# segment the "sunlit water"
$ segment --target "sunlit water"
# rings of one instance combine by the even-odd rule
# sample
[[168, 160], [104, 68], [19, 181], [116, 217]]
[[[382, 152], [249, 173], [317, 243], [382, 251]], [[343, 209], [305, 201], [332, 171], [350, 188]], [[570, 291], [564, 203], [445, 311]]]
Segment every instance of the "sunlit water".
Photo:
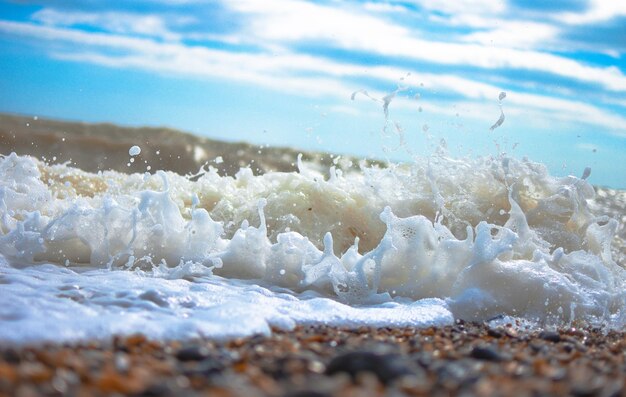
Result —
[[[288, 329], [305, 324], [327, 324], [339, 326], [423, 326], [451, 324], [456, 319], [483, 321], [507, 315], [545, 328], [572, 325], [623, 328], [626, 324], [625, 264], [612, 255], [611, 247], [619, 222], [588, 205], [595, 192], [584, 178], [550, 176], [543, 165], [511, 158], [452, 159], [442, 152], [409, 164], [378, 168], [339, 163], [322, 176], [312, 165], [299, 163], [299, 172], [253, 175], [251, 169], [243, 169], [234, 177], [225, 177], [210, 169], [200, 177], [190, 178], [167, 172], [128, 175], [115, 172], [88, 173], [62, 165], [48, 165], [32, 158], [13, 155], [0, 158], [0, 341], [23, 342], [74, 340], [140, 332], [159, 338], [184, 338], [200, 336], [224, 338], [270, 332], [272, 327]], [[132, 147], [129, 155], [137, 155], [139, 148]]]

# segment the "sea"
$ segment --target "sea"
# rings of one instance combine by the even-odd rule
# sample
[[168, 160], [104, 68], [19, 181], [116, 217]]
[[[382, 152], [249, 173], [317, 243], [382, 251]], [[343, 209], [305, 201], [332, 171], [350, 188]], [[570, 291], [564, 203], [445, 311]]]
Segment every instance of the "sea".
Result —
[[[588, 168], [576, 176], [553, 177], [543, 164], [506, 155], [470, 158], [453, 158], [443, 148], [432, 155], [401, 164], [369, 164], [336, 157], [326, 170], [297, 158], [297, 171], [256, 174], [246, 166], [230, 177], [209, 165], [193, 176], [164, 171], [127, 174], [115, 171], [86, 172], [69, 164], [53, 164], [14, 153], [0, 157], [0, 343], [22, 344], [100, 340], [137, 333], [163, 340], [197, 338], [229, 339], [310, 325], [346, 327], [423, 327], [451, 325], [460, 320], [500, 324], [505, 321], [531, 328], [593, 327], [623, 330], [626, 325], [626, 304], [623, 211], [611, 212], [606, 190], [597, 190], [587, 182]], [[140, 145], [127, 148], [129, 163], [142, 152]], [[623, 191], [611, 195], [624, 199]]]

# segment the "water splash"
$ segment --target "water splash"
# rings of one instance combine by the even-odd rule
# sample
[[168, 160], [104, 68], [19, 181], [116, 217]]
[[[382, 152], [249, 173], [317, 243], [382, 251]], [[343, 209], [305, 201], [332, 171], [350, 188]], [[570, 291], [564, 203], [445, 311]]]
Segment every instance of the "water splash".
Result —
[[[351, 100], [355, 100], [358, 93], [374, 101], [380, 103], [382, 106], [384, 117], [384, 123], [381, 130], [383, 138], [390, 136], [389, 129], [390, 124], [393, 128], [393, 134], [398, 136], [399, 141], [397, 146], [391, 149], [384, 149], [384, 152], [395, 151], [402, 147], [406, 147], [404, 129], [400, 123], [391, 119], [389, 115], [389, 107], [392, 102], [400, 92], [408, 91], [409, 87], [407, 86], [398, 85], [395, 90], [386, 94], [380, 98], [373, 97], [365, 90], [359, 90], [352, 93]], [[411, 75], [409, 73], [400, 79], [402, 82], [407, 77]], [[410, 150], [406, 150], [410, 153]]]
[[242, 169], [234, 178], [221, 176], [211, 169], [194, 181], [172, 173], [160, 172], [155, 175], [126, 175], [114, 172], [91, 174], [62, 165], [48, 166], [31, 158], [12, 155], [0, 159], [0, 254], [17, 269], [43, 263], [117, 271], [140, 271], [165, 278], [222, 277], [229, 279], [248, 279], [275, 287], [288, 288], [295, 294], [313, 293], [351, 305], [415, 302], [436, 298], [456, 318], [483, 320], [503, 313], [541, 322], [623, 325], [626, 296], [624, 292], [625, 270], [612, 259], [611, 242], [618, 225], [616, 220], [593, 214], [586, 203], [595, 193], [584, 177], [552, 178], [542, 165], [510, 158], [452, 159], [443, 151], [428, 160], [383, 169], [363, 166], [359, 173], [341, 173], [333, 169], [328, 180], [298, 159], [300, 173], [270, 173], [255, 177], [249, 169]]
[[507, 97], [505, 92], [501, 92], [498, 97], [498, 104], [500, 111], [500, 116], [496, 122], [490, 127], [490, 131], [492, 131], [501, 126], [505, 120], [505, 116], [503, 111], [502, 102], [503, 99]]

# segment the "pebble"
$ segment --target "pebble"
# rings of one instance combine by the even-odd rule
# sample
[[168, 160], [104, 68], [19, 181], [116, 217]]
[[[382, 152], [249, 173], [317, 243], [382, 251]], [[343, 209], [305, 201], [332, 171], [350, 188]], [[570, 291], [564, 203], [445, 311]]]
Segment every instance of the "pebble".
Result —
[[503, 361], [503, 356], [499, 353], [493, 347], [487, 346], [477, 346], [472, 349], [470, 353], [470, 357], [481, 360], [490, 361]]
[[560, 334], [558, 332], [550, 331], [541, 331], [538, 336], [541, 339], [556, 343], [560, 342], [561, 340]]
[[198, 346], [189, 346], [181, 349], [176, 352], [175, 357], [180, 361], [199, 361], [204, 359], [208, 356], [209, 352], [207, 348], [202, 347]]
[[382, 383], [387, 384], [400, 377], [412, 374], [405, 361], [397, 355], [391, 354], [380, 354], [366, 351], [360, 352], [356, 351], [338, 355], [330, 361], [326, 369], [326, 374], [331, 375], [338, 373], [348, 373], [354, 380], [358, 374], [364, 372], [370, 372], [376, 375]]
[[494, 338], [501, 338], [506, 334], [500, 330], [492, 328], [489, 328], [487, 332], [488, 335]]
[[20, 362], [20, 355], [18, 354], [14, 348], [8, 348], [8, 349], [2, 352], [2, 359], [7, 362], [12, 364], [16, 364]]

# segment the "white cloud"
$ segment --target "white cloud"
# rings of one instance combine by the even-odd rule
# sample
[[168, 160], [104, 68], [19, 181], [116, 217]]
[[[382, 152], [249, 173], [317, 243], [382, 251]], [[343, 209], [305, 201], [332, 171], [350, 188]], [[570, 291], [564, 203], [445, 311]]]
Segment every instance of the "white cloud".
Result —
[[523, 21], [507, 21], [503, 20], [498, 22], [489, 29], [475, 32], [462, 36], [462, 40], [467, 42], [478, 43], [487, 46], [491, 46], [530, 49], [543, 45], [547, 42], [553, 41], [556, 37], [559, 31], [556, 27], [548, 24]]
[[313, 40], [320, 40], [324, 39], [347, 43], [351, 42], [360, 47], [364, 46], [366, 41], [373, 40], [381, 44], [388, 38], [403, 37], [410, 33], [406, 28], [389, 23], [379, 18], [365, 14], [353, 9], [345, 9], [320, 5], [298, 0], [268, 0], [261, 2], [250, 0], [229, 0], [224, 2], [224, 6], [249, 17], [246, 33], [267, 40], [290, 41]]
[[[48, 26], [66, 26], [85, 25], [93, 27], [101, 28], [107, 31], [122, 34], [135, 34], [144, 36], [161, 38], [167, 40], [179, 40], [181, 36], [171, 31], [162, 17], [155, 15], [148, 15], [117, 12], [96, 12], [58, 11], [54, 9], [45, 8], [38, 11], [32, 15], [32, 19], [40, 22]], [[178, 24], [184, 24], [189, 22], [189, 18], [176, 18], [174, 21], [170, 17], [170, 22], [175, 22]]]
[[620, 0], [592, 0], [588, 8], [581, 12], [569, 12], [560, 14], [556, 16], [556, 19], [562, 22], [575, 25], [596, 23], [610, 20], [622, 16], [626, 16], [626, 1]]
[[[387, 67], [367, 67], [331, 61], [317, 57], [287, 53], [270, 54], [260, 53], [239, 53], [169, 42], [161, 43], [145, 38], [128, 37], [112, 34], [78, 31], [73, 29], [5, 21], [0, 21], [0, 30], [14, 35], [20, 35], [67, 44], [67, 49], [55, 49], [54, 56], [61, 59], [90, 63], [120, 68], [134, 68], [162, 73], [224, 79], [248, 83], [302, 96], [328, 96], [347, 101], [351, 93], [365, 87], [353, 82], [365, 77], [389, 82], [391, 89], [406, 74], [406, 70]], [[506, 112], [525, 112], [543, 117], [600, 126], [612, 133], [622, 136], [626, 135], [626, 118], [586, 103], [540, 95], [509, 91], [504, 104]], [[476, 107], [487, 100], [495, 103], [501, 88], [450, 74], [413, 73], [401, 82], [423, 92], [436, 91], [457, 94], [471, 101], [464, 103], [465, 108]], [[428, 98], [427, 106], [431, 111], [449, 115], [456, 113], [451, 100], [444, 104]], [[398, 97], [390, 107], [406, 106], [416, 110], [418, 103]], [[471, 117], [489, 119], [492, 115], [477, 111]], [[382, 98], [386, 93], [370, 91], [373, 96]]]
[[363, 8], [368, 11], [374, 12], [393, 13], [404, 13], [409, 12], [405, 6], [386, 3], [367, 2], [363, 4]]
[[[419, 38], [419, 31], [400, 26], [375, 13], [370, 14], [360, 9], [321, 5], [297, 0], [269, 0], [262, 2], [250, 0], [225, 0], [223, 6], [246, 16], [243, 32], [232, 32], [227, 35], [191, 33], [185, 34], [185, 38], [196, 40], [214, 40], [236, 44], [253, 43], [275, 52], [287, 51], [288, 46], [293, 42], [322, 41], [351, 50], [360, 50], [384, 56], [398, 56], [437, 64], [471, 66], [489, 69], [511, 68], [543, 72], [593, 84], [598, 84], [611, 91], [621, 92], [626, 91], [626, 77], [619, 69], [589, 66], [568, 58], [531, 50], [536, 47], [553, 40], [558, 31], [554, 26], [539, 22], [509, 21], [490, 14], [502, 13], [505, 9], [486, 0], [472, 0], [456, 2], [442, 2], [419, 0], [414, 2], [428, 9], [452, 14], [446, 23], [482, 29], [460, 37], [460, 43], [430, 41]], [[167, 24], [181, 24], [187, 21], [165, 20], [159, 16], [118, 13], [59, 12], [52, 9], [44, 9], [34, 14], [33, 18], [51, 26], [70, 26], [82, 23], [101, 27], [112, 32], [124, 34], [132, 33], [169, 40], [179, 40], [181, 35], [170, 30]], [[478, 12], [489, 11], [490, 15], [484, 16]], [[383, 2], [384, 7], [398, 7]]]
[[[251, 0], [228, 0], [223, 5], [248, 17], [245, 36], [259, 44], [280, 42], [287, 43], [309, 41], [323, 41], [337, 47], [368, 52], [384, 56], [398, 56], [438, 64], [450, 65], [473, 66], [488, 69], [520, 69], [548, 73], [587, 83], [598, 84], [611, 91], [622, 92], [626, 91], [626, 76], [615, 68], [604, 68], [585, 65], [577, 61], [559, 56], [537, 51], [508, 48], [504, 46], [487, 46], [469, 43], [454, 43], [425, 40], [419, 37], [419, 32], [410, 30], [383, 19], [350, 9], [337, 8], [295, 0], [269, 0], [262, 2]], [[547, 28], [544, 32], [531, 40], [538, 41], [549, 33]]]
[[435, 11], [447, 14], [476, 14], [480, 15], [493, 14], [498, 14], [504, 12], [506, 8], [504, 1], [483, 0], [457, 0], [453, 1], [431, 0], [408, 0], [405, 2], [414, 4], [431, 11]]

